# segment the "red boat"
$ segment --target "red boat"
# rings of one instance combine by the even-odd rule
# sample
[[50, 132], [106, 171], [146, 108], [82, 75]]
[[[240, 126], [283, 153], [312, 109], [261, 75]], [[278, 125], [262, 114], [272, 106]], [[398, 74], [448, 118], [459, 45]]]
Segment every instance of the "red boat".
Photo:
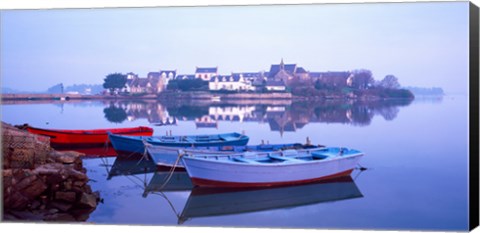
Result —
[[28, 125], [24, 125], [25, 126], [21, 127], [27, 130], [32, 133], [45, 136], [50, 137], [50, 143], [53, 148], [62, 148], [85, 147], [94, 147], [104, 145], [109, 142], [108, 133], [118, 134], [122, 135], [139, 136], [153, 136], [153, 128], [143, 126], [130, 128], [117, 128], [103, 129], [81, 130], [66, 130], [48, 129], [44, 129], [32, 127]]

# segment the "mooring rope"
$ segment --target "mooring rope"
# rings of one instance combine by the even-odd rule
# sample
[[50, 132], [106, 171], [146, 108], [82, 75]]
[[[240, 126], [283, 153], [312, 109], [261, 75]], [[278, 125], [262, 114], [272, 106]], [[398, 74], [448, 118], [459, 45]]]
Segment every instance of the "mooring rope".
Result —
[[162, 190], [168, 183], [173, 175], [174, 171], [179, 163], [181, 158], [184, 154], [183, 155], [182, 150], [179, 149], [177, 158], [174, 164], [171, 168], [168, 175], [165, 179], [163, 184], [162, 185], [159, 189], [160, 190]]
[[176, 210], [174, 206], [165, 194], [161, 191], [157, 192], [152, 192], [152, 194], [155, 194], [160, 196], [164, 198], [172, 209], [177, 218], [180, 219], [181, 217]]

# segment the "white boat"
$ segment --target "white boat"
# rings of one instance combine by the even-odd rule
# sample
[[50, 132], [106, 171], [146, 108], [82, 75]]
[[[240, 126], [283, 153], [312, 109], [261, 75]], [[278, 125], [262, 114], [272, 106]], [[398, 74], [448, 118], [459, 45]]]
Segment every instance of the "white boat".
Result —
[[358, 150], [336, 147], [321, 148], [301, 150], [287, 150], [275, 152], [248, 152], [237, 154], [210, 156], [212, 155], [190, 155], [187, 153], [181, 156], [182, 161], [188, 174], [194, 185], [208, 187], [256, 187], [288, 185], [314, 182], [316, 181], [338, 177], [347, 176], [353, 171], [359, 160], [364, 154]]

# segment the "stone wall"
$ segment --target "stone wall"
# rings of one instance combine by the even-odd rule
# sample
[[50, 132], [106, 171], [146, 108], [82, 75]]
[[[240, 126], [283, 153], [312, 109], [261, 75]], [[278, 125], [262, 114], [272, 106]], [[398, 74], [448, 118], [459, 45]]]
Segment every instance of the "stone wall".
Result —
[[93, 192], [88, 184], [88, 178], [81, 159], [82, 154], [75, 152], [59, 152], [52, 149], [49, 145], [50, 141], [48, 137], [34, 135], [2, 122], [2, 147], [3, 203], [3, 221], [27, 220], [38, 221], [86, 221], [89, 215], [96, 207], [100, 199], [98, 192]]

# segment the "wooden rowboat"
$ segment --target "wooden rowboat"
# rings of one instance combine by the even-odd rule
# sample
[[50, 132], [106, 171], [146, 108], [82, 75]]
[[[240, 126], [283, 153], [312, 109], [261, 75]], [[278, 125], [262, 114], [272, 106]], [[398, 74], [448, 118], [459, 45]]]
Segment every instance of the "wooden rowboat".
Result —
[[116, 152], [120, 155], [143, 155], [145, 152], [145, 143], [162, 146], [177, 147], [196, 147], [219, 146], [224, 146], [245, 145], [248, 143], [249, 137], [242, 134], [233, 132], [233, 133], [216, 134], [208, 135], [194, 135], [172, 136], [151, 136], [147, 137], [141, 136], [127, 136], [114, 134], [110, 134], [109, 138]]
[[360, 159], [364, 154], [360, 151], [351, 149], [334, 147], [328, 147], [326, 148], [299, 150], [287, 150], [279, 152], [247, 152], [239, 154], [211, 156], [206, 155], [204, 156], [184, 154], [181, 158], [186, 170], [194, 184], [198, 186], [213, 187], [259, 187], [289, 185], [314, 182], [321, 180], [350, 175]]
[[154, 145], [147, 143], [146, 146], [148, 153], [157, 166], [170, 167], [174, 166], [178, 168], [185, 168], [182, 162], [178, 161], [178, 155], [186, 153], [190, 155], [212, 156], [232, 154], [255, 151], [260, 152], [267, 152], [287, 150], [296, 149], [294, 150], [320, 148], [324, 146], [318, 146], [307, 144], [296, 143], [284, 144], [262, 144], [256, 145], [234, 146], [219, 146], [197, 147], [181, 147], [183, 148]]
[[92, 147], [104, 145], [109, 142], [108, 133], [112, 133], [121, 135], [142, 136], [151, 136], [153, 133], [153, 129], [148, 127], [143, 126], [130, 128], [114, 128], [102, 129], [80, 130], [52, 129], [45, 129], [32, 127], [28, 125], [24, 125], [23, 128], [31, 133], [46, 136], [50, 138], [50, 143], [53, 148], [63, 148], [86, 147], [90, 146]]

